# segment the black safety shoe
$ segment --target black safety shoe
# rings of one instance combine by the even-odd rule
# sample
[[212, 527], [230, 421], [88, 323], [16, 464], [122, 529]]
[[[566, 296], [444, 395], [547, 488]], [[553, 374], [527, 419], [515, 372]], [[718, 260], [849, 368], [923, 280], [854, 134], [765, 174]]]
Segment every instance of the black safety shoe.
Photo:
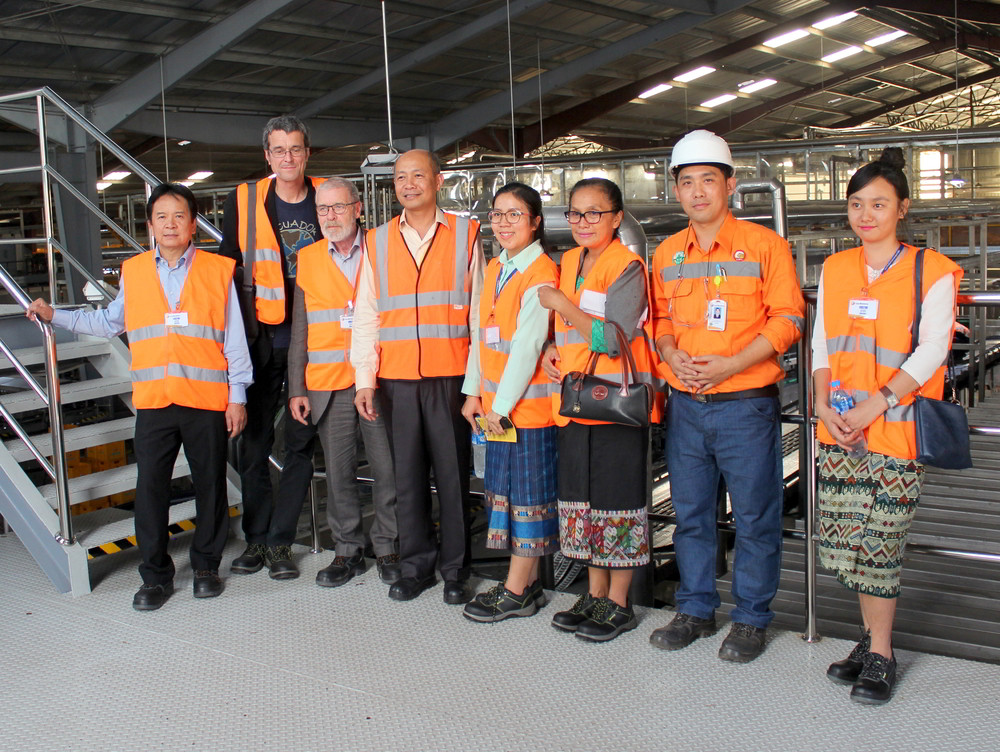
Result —
[[637, 625], [638, 621], [631, 605], [623, 607], [609, 598], [600, 598], [595, 600], [589, 612], [588, 618], [579, 625], [575, 633], [578, 638], [600, 642], [612, 640], [623, 632], [634, 629]]
[[731, 630], [721, 645], [718, 655], [720, 659], [733, 662], [744, 663], [752, 661], [763, 652], [766, 641], [766, 628], [758, 627], [743, 623], [737, 622], [732, 625]]
[[376, 557], [376, 566], [380, 579], [387, 584], [392, 584], [398, 581], [401, 577], [400, 560], [398, 554], [394, 553]]
[[858, 679], [863, 669], [865, 656], [870, 652], [871, 642], [870, 632], [864, 631], [861, 640], [856, 644], [847, 658], [833, 663], [828, 667], [827, 676], [833, 681], [843, 684], [854, 684]]
[[273, 579], [279, 580], [294, 579], [299, 576], [299, 570], [296, 565], [292, 560], [292, 551], [290, 546], [269, 546], [265, 548], [264, 560], [269, 570], [269, 576]]
[[883, 705], [891, 699], [892, 690], [895, 683], [897, 664], [894, 656], [888, 659], [880, 654], [869, 652], [864, 659], [864, 666], [857, 680], [853, 685], [850, 696], [853, 701], [864, 704]]
[[464, 607], [463, 615], [468, 619], [478, 622], [494, 622], [513, 617], [524, 617], [534, 615], [538, 610], [535, 593], [530, 586], [525, 588], [523, 594], [517, 595], [507, 589], [503, 583], [499, 583], [492, 588], [478, 595]]
[[165, 584], [149, 585], [143, 584], [135, 594], [133, 600], [133, 608], [140, 611], [153, 610], [159, 609], [173, 593], [174, 589], [172, 581]]
[[194, 572], [193, 595], [196, 598], [206, 598], [215, 597], [221, 594], [223, 590], [223, 583], [217, 571], [213, 570], [198, 570]]
[[686, 647], [699, 637], [713, 635], [717, 629], [714, 617], [706, 619], [683, 613], [676, 613], [673, 619], [665, 626], [653, 631], [649, 638], [652, 645], [658, 648], [666, 650], [677, 650]]
[[355, 576], [364, 572], [366, 568], [363, 552], [359, 551], [350, 557], [336, 556], [330, 565], [318, 571], [316, 578], [316, 584], [325, 587], [335, 587], [345, 584]]
[[231, 572], [234, 574], [251, 574], [260, 570], [264, 565], [264, 559], [266, 546], [254, 543], [248, 543], [243, 553], [234, 559], [231, 565]]
[[588, 593], [583, 593], [569, 610], [557, 612], [553, 616], [551, 623], [553, 627], [566, 631], [575, 632], [581, 623], [588, 618], [589, 612], [596, 600]]

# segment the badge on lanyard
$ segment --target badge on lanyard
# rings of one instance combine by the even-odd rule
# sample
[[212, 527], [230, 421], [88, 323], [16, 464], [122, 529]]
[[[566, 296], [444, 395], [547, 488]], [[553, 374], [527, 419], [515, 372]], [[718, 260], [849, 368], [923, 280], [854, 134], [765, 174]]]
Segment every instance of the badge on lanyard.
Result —
[[340, 315], [339, 320], [341, 329], [349, 330], [353, 328], [353, 301], [349, 300], [347, 303], [347, 312]]
[[169, 312], [165, 314], [164, 323], [166, 327], [184, 327], [188, 326], [188, 316], [187, 312]]
[[484, 329], [484, 340], [486, 344], [496, 344], [500, 342], [500, 330], [499, 326], [489, 326]]
[[879, 302], [878, 299], [868, 298], [854, 298], [849, 300], [849, 307], [848, 314], [850, 318], [873, 320], [877, 319]]
[[719, 298], [709, 299], [707, 306], [707, 319], [706, 326], [709, 331], [725, 331], [727, 319], [727, 302], [723, 299]]

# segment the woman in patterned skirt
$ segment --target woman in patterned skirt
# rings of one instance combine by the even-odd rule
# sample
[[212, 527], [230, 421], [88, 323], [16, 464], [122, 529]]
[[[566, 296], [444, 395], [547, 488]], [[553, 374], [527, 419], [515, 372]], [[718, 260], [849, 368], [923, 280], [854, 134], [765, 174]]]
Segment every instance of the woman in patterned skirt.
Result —
[[[914, 277], [917, 249], [898, 240], [897, 227], [909, 208], [909, 192], [900, 148], [887, 148], [879, 159], [857, 170], [848, 184], [848, 220], [863, 246], [832, 255], [825, 262], [819, 288], [815, 328], [812, 343], [816, 413], [822, 422], [819, 428], [820, 560], [823, 566], [836, 571], [839, 582], [858, 593], [863, 624], [863, 637], [846, 659], [832, 664], [826, 674], [834, 681], [852, 685], [851, 698], [864, 704], [882, 704], [890, 699], [896, 672], [891, 633], [906, 535], [917, 506], [923, 478], [923, 467], [917, 460], [912, 401], [917, 394], [941, 399], [946, 361], [955, 324], [956, 296], [962, 273], [958, 266], [934, 250], [924, 250], [922, 301], [914, 301]], [[830, 405], [830, 381], [839, 380], [856, 405], [841, 415]], [[917, 347], [910, 353], [912, 328], [917, 304], [921, 313]]]
[[489, 216], [494, 237], [503, 250], [488, 263], [480, 305], [478, 339], [480, 397], [469, 397], [462, 412], [477, 432], [481, 431], [474, 418], [483, 416], [490, 439], [503, 436], [512, 424], [516, 432], [515, 442], [492, 440], [487, 443], [485, 484], [488, 527], [487, 548], [512, 551], [507, 580], [476, 596], [464, 609], [464, 616], [477, 622], [494, 622], [512, 617], [533, 615], [546, 602], [538, 575], [538, 559], [558, 549], [556, 494], [556, 429], [551, 415], [548, 381], [538, 362], [549, 332], [549, 312], [539, 304], [538, 290], [558, 284], [558, 267], [545, 253], [541, 196], [532, 187], [513, 181], [497, 191]]
[[[559, 515], [560, 543], [564, 556], [588, 562], [588, 589], [570, 610], [554, 614], [552, 625], [588, 640], [607, 641], [638, 624], [627, 595], [634, 570], [650, 561], [647, 501], [649, 429], [559, 416], [559, 396], [556, 390], [553, 411], [559, 430]], [[626, 336], [641, 379], [652, 384], [651, 354], [642, 327], [648, 320], [648, 278], [644, 261], [620, 242], [617, 230], [624, 216], [622, 195], [618, 186], [605, 178], [579, 180], [572, 190], [566, 216], [578, 247], [566, 252], [562, 258], [559, 289], [545, 288], [540, 293], [541, 304], [555, 312], [555, 344], [542, 358], [552, 381], [559, 382], [566, 373], [584, 370], [592, 353], [597, 353], [596, 373], [606, 379], [618, 379], [624, 356], [611, 323], [616, 324]]]

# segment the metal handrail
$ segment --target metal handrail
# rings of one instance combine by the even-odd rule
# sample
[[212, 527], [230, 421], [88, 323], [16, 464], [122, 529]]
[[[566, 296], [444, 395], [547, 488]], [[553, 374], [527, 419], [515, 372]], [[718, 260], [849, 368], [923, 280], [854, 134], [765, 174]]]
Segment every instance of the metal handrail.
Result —
[[[68, 478], [65, 466], [65, 451], [64, 428], [61, 401], [61, 389], [57, 368], [58, 363], [55, 337], [51, 324], [35, 318], [44, 339], [46, 356], [45, 363], [47, 395], [40, 393], [37, 383], [32, 377], [27, 382], [39, 394], [48, 407], [50, 427], [52, 438], [52, 465], [48, 463], [11, 414], [5, 408], [1, 413], [53, 480], [56, 488], [57, 508], [60, 529], [55, 538], [61, 545], [71, 545], [74, 541], [69, 499]], [[24, 290], [17, 283], [0, 264], [0, 281], [18, 305], [27, 310], [31, 302]], [[5, 345], [4, 351], [21, 374], [23, 366]]]

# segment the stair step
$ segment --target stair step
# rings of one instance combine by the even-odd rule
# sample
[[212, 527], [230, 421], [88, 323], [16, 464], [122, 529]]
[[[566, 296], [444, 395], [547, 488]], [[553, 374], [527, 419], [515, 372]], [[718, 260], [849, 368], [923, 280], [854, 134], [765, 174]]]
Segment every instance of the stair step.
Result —
[[[80, 450], [120, 440], [132, 439], [134, 434], [135, 416], [128, 417], [105, 422], [89, 424], [65, 430], [64, 441], [66, 451]], [[32, 458], [30, 451], [18, 438], [6, 441], [5, 446], [16, 461], [23, 462]], [[43, 455], [52, 456], [52, 443], [51, 434], [39, 434], [31, 438]]]
[[[61, 400], [63, 404], [79, 402], [127, 393], [131, 392], [131, 380], [129, 376], [122, 377], [117, 376], [92, 379], [86, 381], [62, 385], [61, 392]], [[44, 408], [45, 404], [30, 388], [21, 391], [0, 396], [0, 402], [13, 414]]]
[[[78, 543], [85, 548], [91, 548], [130, 537], [135, 534], [133, 515], [131, 511], [117, 508], [109, 508], [74, 517], [74, 534]], [[192, 499], [170, 506], [168, 513], [168, 525], [196, 517], [196, 502]], [[230, 507], [235, 505], [239, 502], [230, 500]]]
[[[105, 339], [88, 337], [73, 341], [61, 342], [57, 344], [57, 355], [60, 363], [85, 358], [106, 354], [110, 351], [110, 343]], [[27, 367], [45, 364], [46, 350], [44, 346], [17, 349], [13, 353], [23, 365]], [[0, 371], [13, 369], [12, 365], [5, 355], [0, 354]]]
[[[136, 488], [137, 465], [131, 464], [69, 479], [69, 491], [71, 502], [74, 504]], [[181, 450], [173, 470], [172, 479], [189, 475], [189, 464]], [[54, 506], [56, 501], [56, 490], [54, 482], [38, 488], [40, 492], [47, 501]]]

